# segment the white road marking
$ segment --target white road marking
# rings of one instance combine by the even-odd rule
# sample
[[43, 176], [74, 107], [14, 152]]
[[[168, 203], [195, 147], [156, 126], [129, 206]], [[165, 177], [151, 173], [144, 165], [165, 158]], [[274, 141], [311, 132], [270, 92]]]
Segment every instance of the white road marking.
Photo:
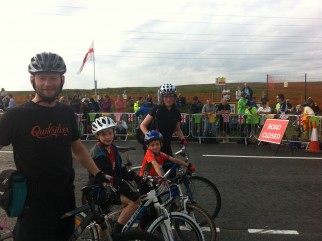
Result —
[[292, 157], [294, 156], [288, 157], [270, 156], [249, 156], [231, 155], [217, 155], [205, 154], [202, 156], [207, 157], [216, 157], [233, 158], [257, 158], [274, 159], [294, 159], [317, 160], [322, 160], [322, 157]]
[[[294, 230], [281, 230], [263, 229], [248, 229], [248, 232], [252, 234], [276, 234], [293, 235], [298, 235], [299, 233], [298, 231]], [[205, 232], [210, 232], [210, 228], [206, 227], [201, 227], [202, 231]], [[216, 227], [217, 234], [219, 231], [220, 233], [220, 228], [218, 227]]]
[[299, 233], [298, 231], [294, 230], [277, 230], [261, 229], [248, 229], [249, 234], [250, 233], [259, 234], [281, 234], [294, 235], [298, 235]]
[[[201, 227], [201, 229], [204, 233], [204, 230], [206, 232], [210, 232], [210, 228], [208, 227]], [[216, 231], [219, 232], [220, 232], [220, 228], [216, 227]]]
[[0, 151], [0, 153], [13, 153], [13, 151]]

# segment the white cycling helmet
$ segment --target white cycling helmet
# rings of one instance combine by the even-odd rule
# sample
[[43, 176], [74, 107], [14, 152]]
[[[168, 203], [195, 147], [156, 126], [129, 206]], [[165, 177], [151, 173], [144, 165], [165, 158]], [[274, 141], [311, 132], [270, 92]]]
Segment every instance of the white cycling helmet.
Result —
[[175, 95], [177, 91], [175, 86], [171, 84], [163, 84], [160, 88], [159, 92], [160, 92], [161, 95], [169, 94], [173, 94]]
[[103, 130], [105, 130], [111, 128], [115, 128], [116, 126], [116, 124], [112, 118], [104, 116], [105, 117], [100, 117], [96, 119], [95, 120], [92, 124], [92, 132], [94, 135]]

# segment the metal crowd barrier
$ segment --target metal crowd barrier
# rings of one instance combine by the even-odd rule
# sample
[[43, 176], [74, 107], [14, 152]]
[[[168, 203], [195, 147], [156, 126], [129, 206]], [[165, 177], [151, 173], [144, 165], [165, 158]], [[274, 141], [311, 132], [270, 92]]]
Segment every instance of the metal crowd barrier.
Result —
[[[304, 118], [299, 115], [295, 115], [289, 114], [285, 115], [267, 114], [255, 114], [251, 115], [239, 114], [228, 114], [205, 116], [201, 114], [195, 114], [181, 113], [181, 128], [185, 137], [190, 137], [196, 139], [200, 144], [205, 140], [211, 140], [215, 142], [243, 142], [246, 144], [252, 141], [256, 141], [264, 124], [266, 119], [288, 119], [289, 121], [288, 126], [285, 133], [290, 139], [296, 135], [303, 134]], [[135, 136], [135, 130], [141, 122], [142, 120], [135, 116], [134, 113], [89, 113], [85, 115], [81, 114], [76, 114], [76, 117], [80, 133], [83, 139], [88, 139], [93, 135], [91, 129], [91, 123], [97, 118], [101, 116], [109, 116], [117, 123], [116, 134], [117, 138], [126, 141], [129, 136]], [[312, 123], [315, 122], [318, 130], [319, 136], [321, 136], [321, 116], [309, 116], [306, 118], [307, 126], [306, 137], [308, 142], [310, 140], [311, 132], [313, 125]]]

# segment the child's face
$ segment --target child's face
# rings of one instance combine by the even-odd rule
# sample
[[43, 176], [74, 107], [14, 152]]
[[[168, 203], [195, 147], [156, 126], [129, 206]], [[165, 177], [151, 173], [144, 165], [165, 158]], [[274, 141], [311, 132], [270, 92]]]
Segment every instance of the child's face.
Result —
[[153, 140], [155, 141], [151, 141], [147, 146], [148, 149], [150, 150], [154, 153], [159, 153], [161, 149], [161, 142], [158, 140]]
[[112, 143], [114, 139], [114, 130], [111, 128], [104, 130], [98, 133], [97, 135], [97, 139], [99, 139], [103, 144], [108, 145], [112, 144]]

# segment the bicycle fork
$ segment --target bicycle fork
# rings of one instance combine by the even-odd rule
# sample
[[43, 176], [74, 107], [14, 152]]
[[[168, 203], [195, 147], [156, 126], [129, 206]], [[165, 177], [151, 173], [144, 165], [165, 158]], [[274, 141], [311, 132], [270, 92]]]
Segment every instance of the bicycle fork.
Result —
[[158, 210], [159, 214], [163, 215], [165, 218], [163, 221], [163, 225], [161, 225], [161, 230], [165, 241], [175, 241], [174, 236], [171, 225], [171, 221], [169, 213], [164, 206], [161, 205], [158, 200], [156, 196], [153, 201], [154, 205], [157, 211]]

